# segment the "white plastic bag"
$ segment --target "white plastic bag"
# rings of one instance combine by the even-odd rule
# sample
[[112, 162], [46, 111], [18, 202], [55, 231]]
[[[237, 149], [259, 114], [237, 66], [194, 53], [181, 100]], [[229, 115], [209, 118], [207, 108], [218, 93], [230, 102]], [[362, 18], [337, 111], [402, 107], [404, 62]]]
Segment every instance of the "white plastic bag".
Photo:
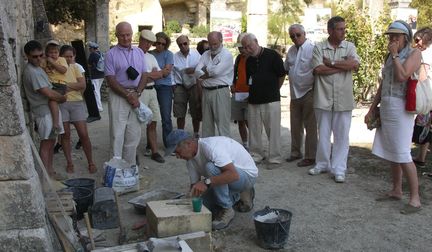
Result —
[[144, 103], [140, 102], [140, 106], [135, 109], [135, 112], [137, 115], [138, 120], [142, 123], [148, 124], [152, 122], [152, 116], [153, 116], [152, 112]]
[[419, 114], [425, 114], [429, 113], [432, 109], [432, 91], [431, 80], [428, 76], [428, 78], [422, 81], [417, 83], [416, 88], [416, 113]]
[[124, 160], [117, 157], [113, 157], [110, 161], [104, 163], [105, 174], [104, 179], [104, 185], [107, 187], [111, 187], [115, 191], [121, 194], [129, 192], [138, 191], [139, 189], [139, 171], [137, 165], [131, 165]]

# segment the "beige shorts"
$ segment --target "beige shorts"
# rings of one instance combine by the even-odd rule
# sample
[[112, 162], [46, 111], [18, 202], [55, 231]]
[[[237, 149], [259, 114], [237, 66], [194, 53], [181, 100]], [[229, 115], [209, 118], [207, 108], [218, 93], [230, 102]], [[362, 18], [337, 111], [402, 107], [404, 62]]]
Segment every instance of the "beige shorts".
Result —
[[155, 89], [154, 88], [152, 89], [144, 89], [140, 98], [140, 101], [150, 108], [153, 114], [152, 119], [153, 122], [161, 121], [161, 118], [159, 104], [157, 98], [157, 94]]
[[202, 116], [201, 103], [198, 98], [197, 89], [196, 85], [188, 89], [181, 85], [176, 85], [174, 93], [174, 100], [173, 109], [174, 117], [179, 118], [185, 118], [186, 116], [188, 104], [190, 109], [191, 117], [195, 120], [202, 121]]
[[[35, 116], [35, 121], [37, 126], [37, 130], [40, 138], [42, 140], [54, 139], [58, 136], [52, 134], [53, 124], [52, 116], [51, 113], [48, 113], [43, 116]], [[60, 130], [59, 134], [64, 134], [64, 130], [63, 125], [62, 123], [59, 124]], [[62, 116], [59, 110], [59, 120], [62, 121]]]
[[83, 101], [71, 101], [60, 104], [59, 105], [61, 111], [63, 122], [71, 122], [86, 121], [87, 115], [87, 110], [85, 105]]
[[243, 121], [247, 120], [248, 107], [248, 103], [246, 102], [235, 101], [234, 96], [232, 96], [231, 101], [231, 120], [239, 121]]

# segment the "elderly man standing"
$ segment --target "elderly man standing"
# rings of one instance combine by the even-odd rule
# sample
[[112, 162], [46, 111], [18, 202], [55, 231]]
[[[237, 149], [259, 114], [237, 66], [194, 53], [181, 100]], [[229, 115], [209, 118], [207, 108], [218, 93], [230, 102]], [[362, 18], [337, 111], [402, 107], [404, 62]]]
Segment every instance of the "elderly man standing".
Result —
[[118, 40], [118, 44], [108, 51], [105, 58], [105, 74], [109, 88], [110, 131], [112, 140], [113, 156], [122, 158], [131, 164], [136, 164], [136, 152], [141, 136], [141, 127], [134, 109], [139, 107], [139, 98], [146, 86], [147, 79], [144, 58], [144, 52], [131, 44], [133, 32], [130, 24], [126, 22], [120, 22], [116, 27], [116, 36]]
[[310, 166], [315, 164], [315, 160], [317, 139], [317, 128], [313, 105], [313, 86], [314, 80], [312, 62], [312, 56], [314, 45], [310, 40], [306, 39], [304, 27], [299, 24], [292, 24], [289, 29], [289, 35], [295, 46], [290, 47], [286, 56], [285, 69], [289, 76], [291, 102], [290, 103], [291, 146], [291, 153], [287, 161], [291, 162], [302, 158], [301, 148], [305, 129], [306, 133], [304, 151], [304, 159], [297, 163], [298, 167]]
[[152, 31], [144, 29], [141, 32], [139, 40], [139, 48], [143, 51], [145, 56], [144, 61], [146, 65], [146, 71], [148, 76], [147, 81], [146, 90], [140, 98], [141, 102], [148, 106], [153, 113], [152, 122], [146, 126], [147, 144], [147, 148], [149, 147], [150, 151], [150, 155], [151, 159], [159, 163], [164, 163], [165, 161], [163, 157], [158, 153], [157, 138], [157, 132], [156, 127], [157, 121], [161, 120], [159, 105], [157, 98], [157, 94], [154, 88], [154, 80], [162, 78], [163, 74], [160, 68], [156, 59], [153, 55], [148, 52], [153, 43], [156, 42], [156, 37]]
[[189, 38], [185, 35], [180, 35], [176, 40], [176, 42], [181, 51], [174, 54], [173, 79], [173, 84], [175, 88], [174, 93], [174, 105], [173, 107], [174, 115], [177, 119], [177, 129], [185, 129], [185, 120], [188, 104], [190, 109], [192, 120], [194, 135], [195, 137], [199, 137], [200, 120], [202, 120], [201, 103], [201, 87], [196, 86], [195, 69], [201, 56], [197, 50], [189, 48]]
[[[242, 201], [242, 207], [236, 209], [242, 212], [250, 211], [253, 207], [254, 187], [255, 182], [258, 175], [258, 170], [253, 160], [250, 155], [242, 145], [233, 139], [223, 136], [219, 136], [197, 139], [191, 136], [185, 130], [174, 130], [168, 135], [167, 140], [169, 144], [166, 155], [168, 155], [175, 151], [176, 156], [187, 161], [187, 167], [189, 172], [191, 185], [191, 194], [194, 196], [202, 196], [204, 205], [209, 208], [216, 217], [212, 224], [212, 229], [217, 230], [222, 229], [227, 227], [233, 219], [235, 214], [233, 208], [234, 202]], [[206, 178], [201, 181], [201, 177]]]
[[231, 112], [230, 91], [229, 87], [232, 83], [233, 75], [233, 58], [231, 54], [222, 44], [223, 38], [221, 32], [213, 31], [208, 34], [208, 38], [210, 50], [204, 52], [196, 68], [196, 76], [202, 80], [202, 86], [203, 90], [202, 99], [202, 112], [203, 116], [202, 125], [202, 137], [216, 136], [215, 127], [216, 125], [219, 136], [230, 136], [230, 122]]
[[246, 69], [248, 84], [250, 85], [248, 103], [248, 118], [250, 151], [255, 162], [261, 162], [264, 158], [264, 152], [262, 146], [262, 126], [264, 126], [269, 141], [268, 152], [268, 160], [269, 164], [278, 164], [282, 163], [280, 137], [281, 114], [280, 95], [280, 90], [285, 78], [285, 71], [282, 59], [276, 51], [259, 46], [258, 42], [255, 35], [251, 33], [247, 33], [241, 41], [243, 48], [247, 52], [249, 56], [246, 63]]
[[[340, 183], [344, 183], [349, 147], [349, 133], [351, 122], [352, 110], [354, 109], [353, 86], [352, 72], [358, 70], [359, 64], [359, 57], [356, 52], [354, 44], [345, 40], [345, 36], [346, 28], [345, 21], [342, 17], [336, 16], [328, 20], [327, 27], [329, 35], [328, 39], [316, 44], [313, 53], [313, 65], [315, 77], [314, 100], [315, 113], [318, 126], [319, 138], [318, 142], [315, 167], [309, 170], [309, 175], [315, 175], [329, 171], [335, 176], [335, 182]], [[334, 137], [333, 148], [330, 140], [332, 132]]]

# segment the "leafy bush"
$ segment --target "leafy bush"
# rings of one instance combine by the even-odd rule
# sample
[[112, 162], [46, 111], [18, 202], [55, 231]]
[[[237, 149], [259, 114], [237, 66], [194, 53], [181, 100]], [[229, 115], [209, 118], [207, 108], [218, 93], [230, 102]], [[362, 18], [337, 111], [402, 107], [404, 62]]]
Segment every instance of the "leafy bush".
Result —
[[367, 101], [370, 97], [371, 92], [376, 90], [383, 62], [387, 52], [387, 39], [383, 34], [390, 22], [389, 9], [385, 7], [384, 12], [376, 22], [372, 22], [370, 17], [367, 14], [367, 9], [361, 10], [352, 5], [345, 9], [339, 9], [337, 14], [345, 18], [347, 29], [346, 40], [354, 43], [360, 58], [360, 65], [359, 70], [353, 75], [354, 87], [354, 97], [357, 102]]
[[194, 26], [191, 30], [191, 37], [196, 37], [198, 38], [207, 37], [207, 35], [210, 31], [209, 26], [205, 25], [197, 25], [199, 26]]
[[180, 33], [182, 29], [181, 26], [177, 20], [172, 20], [167, 22], [164, 28], [164, 32], [169, 36], [171, 36], [172, 33]]

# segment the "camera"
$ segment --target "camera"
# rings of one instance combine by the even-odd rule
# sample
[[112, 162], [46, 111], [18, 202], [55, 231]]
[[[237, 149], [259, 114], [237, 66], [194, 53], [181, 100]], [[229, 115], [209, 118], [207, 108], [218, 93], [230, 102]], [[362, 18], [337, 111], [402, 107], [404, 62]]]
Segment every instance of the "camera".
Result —
[[129, 66], [126, 71], [127, 75], [129, 79], [134, 80], [139, 76], [139, 72], [134, 68], [135, 67]]

